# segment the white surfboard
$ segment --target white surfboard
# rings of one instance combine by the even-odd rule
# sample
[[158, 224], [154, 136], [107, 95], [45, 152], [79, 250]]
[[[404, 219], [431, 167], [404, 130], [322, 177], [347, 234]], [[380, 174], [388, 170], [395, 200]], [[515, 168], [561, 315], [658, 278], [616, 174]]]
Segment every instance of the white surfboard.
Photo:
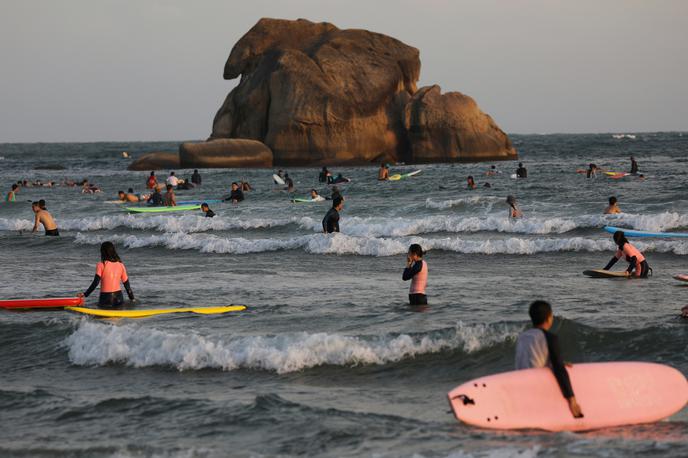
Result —
[[274, 183], [280, 185], [285, 185], [286, 183], [279, 175], [275, 174], [272, 175]]

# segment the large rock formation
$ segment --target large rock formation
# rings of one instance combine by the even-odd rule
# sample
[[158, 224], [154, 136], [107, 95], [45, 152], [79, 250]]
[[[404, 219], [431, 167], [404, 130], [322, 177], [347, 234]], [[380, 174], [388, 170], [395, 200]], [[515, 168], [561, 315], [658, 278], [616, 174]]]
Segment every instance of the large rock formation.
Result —
[[184, 143], [180, 145], [179, 156], [181, 168], [223, 168], [246, 167], [271, 167], [273, 163], [272, 153], [266, 145], [258, 141], [242, 139], [219, 139], [202, 143]]
[[512, 159], [517, 156], [506, 134], [499, 129], [490, 117], [481, 112], [473, 100], [459, 93], [440, 94], [439, 86], [416, 89], [420, 68], [419, 51], [391, 37], [363, 30], [341, 30], [329, 23], [314, 23], [301, 19], [297, 21], [262, 19], [233, 47], [224, 69], [225, 80], [241, 76], [240, 83], [230, 93], [215, 117], [211, 139], [238, 138], [259, 140], [271, 148], [275, 165], [310, 165], [378, 162], [382, 161], [431, 162]]
[[174, 169], [179, 168], [180, 163], [179, 158], [179, 154], [175, 152], [150, 152], [138, 158], [128, 165], [127, 169], [136, 171], [147, 170]]

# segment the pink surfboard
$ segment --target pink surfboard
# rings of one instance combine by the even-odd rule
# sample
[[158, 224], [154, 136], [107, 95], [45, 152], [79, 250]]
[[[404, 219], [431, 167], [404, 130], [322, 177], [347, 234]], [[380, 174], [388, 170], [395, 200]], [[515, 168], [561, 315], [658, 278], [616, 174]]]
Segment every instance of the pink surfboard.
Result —
[[661, 364], [638, 362], [610, 362], [577, 364], [567, 368], [575, 395], [585, 417], [578, 419], [573, 417], [550, 368], [531, 369], [502, 373], [476, 379], [463, 384], [448, 393], [449, 402], [456, 418], [461, 421], [474, 426], [493, 429], [540, 429], [552, 431], [580, 431], [625, 425], [657, 422], [680, 411], [688, 401], [688, 382], [683, 374], [674, 368]]
[[688, 282], [688, 275], [684, 274], [677, 274], [679, 275], [675, 275], [673, 278], [680, 281]]

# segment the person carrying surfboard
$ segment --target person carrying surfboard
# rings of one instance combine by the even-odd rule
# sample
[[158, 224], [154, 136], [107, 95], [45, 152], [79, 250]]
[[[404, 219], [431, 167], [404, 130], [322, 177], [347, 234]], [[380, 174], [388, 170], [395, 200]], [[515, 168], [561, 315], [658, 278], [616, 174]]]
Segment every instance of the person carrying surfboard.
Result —
[[609, 206], [605, 209], [604, 214], [618, 214], [622, 213], [622, 211], [618, 206], [617, 201], [617, 197], [613, 196], [609, 198]]
[[623, 231], [616, 231], [613, 235], [613, 241], [617, 244], [618, 249], [614, 256], [604, 268], [603, 270], [608, 270], [623, 256], [629, 264], [629, 265], [626, 271], [628, 276], [633, 276], [640, 278], [647, 278], [651, 269], [644, 256], [639, 250], [628, 242]]
[[412, 244], [409, 248], [406, 261], [406, 267], [402, 274], [402, 281], [412, 280], [409, 291], [409, 301], [410, 305], [427, 305], [426, 287], [427, 285], [428, 269], [426, 261], [422, 260], [424, 253], [422, 247], [418, 244]]
[[341, 196], [333, 198], [332, 202], [332, 207], [328, 211], [322, 221], [323, 233], [327, 234], [340, 231], [339, 226], [340, 215], [339, 214], [343, 207], [343, 199]]
[[91, 284], [85, 292], [76, 294], [79, 297], [88, 297], [98, 285], [102, 281], [100, 294], [98, 304], [101, 307], [120, 307], [124, 302], [123, 295], [120, 286], [120, 281], [124, 286], [130, 301], [134, 302], [135, 298], [130, 285], [126, 269], [116, 251], [113, 242], [107, 241], [102, 243], [100, 248], [101, 258], [101, 262], [97, 263], [95, 276]]
[[552, 370], [563, 396], [567, 401], [569, 409], [574, 418], [583, 418], [583, 413], [577, 402], [573, 391], [568, 373], [561, 355], [557, 336], [550, 332], [553, 322], [553, 314], [551, 306], [548, 302], [538, 300], [530, 304], [529, 313], [533, 327], [523, 332], [518, 336], [516, 344], [515, 365], [516, 370], [548, 367]]

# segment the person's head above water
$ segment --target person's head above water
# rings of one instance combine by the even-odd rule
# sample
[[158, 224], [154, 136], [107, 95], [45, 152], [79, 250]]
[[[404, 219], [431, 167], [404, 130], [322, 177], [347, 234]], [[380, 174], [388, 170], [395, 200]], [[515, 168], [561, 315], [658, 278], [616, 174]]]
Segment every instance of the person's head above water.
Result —
[[496, 166], [495, 165], [491, 165], [491, 169], [494, 170], [496, 169]]
[[231, 188], [232, 190], [236, 190], [238, 189], [238, 185], [237, 182], [232, 182], [231, 184]]
[[194, 169], [194, 173], [197, 174], [198, 173], [198, 169]]
[[155, 172], [153, 171], [151, 171], [150, 174], [151, 177], [155, 176]]
[[613, 239], [614, 241], [620, 249], [628, 242], [623, 231], [616, 231], [613, 235]]
[[474, 184], [474, 180], [473, 176], [468, 176], [467, 178], [467, 182], [470, 184]]
[[133, 188], [128, 188], [128, 191], [126, 191], [130, 194], [133, 194], [134, 193]]
[[16, 184], [13, 184], [11, 188], [12, 190], [13, 191], [14, 191], [20, 187], [15, 183]]
[[516, 198], [512, 195], [508, 195], [506, 199], [506, 203], [513, 207], [516, 203]]
[[202, 211], [207, 212], [209, 209], [209, 205], [206, 203], [202, 203], [201, 206]]
[[332, 207], [338, 210], [342, 208], [343, 204], [343, 198], [339, 196], [336, 196], [332, 201]]
[[44, 199], [40, 199], [38, 202], [39, 207], [43, 210], [47, 209], [46, 208], [46, 201]]
[[173, 172], [172, 170], [170, 173], [170, 176], [174, 176], [175, 174], [174, 170]]
[[553, 315], [551, 306], [547, 301], [537, 300], [530, 304], [529, 313], [533, 326], [547, 330], [551, 328], [553, 321]]
[[38, 202], [37, 201], [33, 201], [31, 205], [32, 206], [32, 210], [37, 213], [39, 210], [40, 212], [40, 206]]
[[615, 205], [617, 202], [617, 198], [614, 196], [613, 196], [609, 198], [609, 205]]
[[112, 262], [121, 262], [121, 260], [116, 252], [114, 244], [110, 240], [102, 243], [100, 248], [101, 256], [101, 261], [103, 262], [107, 261]]
[[409, 257], [410, 257], [414, 260], [418, 260], [422, 258], [424, 256], [424, 252], [421, 246], [422, 245], [416, 244], [414, 243], [409, 246], [408, 253]]
[[520, 161], [518, 165], [519, 167], [523, 167], [523, 165]]
[[310, 193], [312, 198], [313, 197], [317, 197], [318, 195], [318, 194], [317, 190], [313, 189], [311, 189]]
[[120, 190], [119, 192], [118, 190], [118, 196], [123, 196], [125, 195], [124, 191]]

